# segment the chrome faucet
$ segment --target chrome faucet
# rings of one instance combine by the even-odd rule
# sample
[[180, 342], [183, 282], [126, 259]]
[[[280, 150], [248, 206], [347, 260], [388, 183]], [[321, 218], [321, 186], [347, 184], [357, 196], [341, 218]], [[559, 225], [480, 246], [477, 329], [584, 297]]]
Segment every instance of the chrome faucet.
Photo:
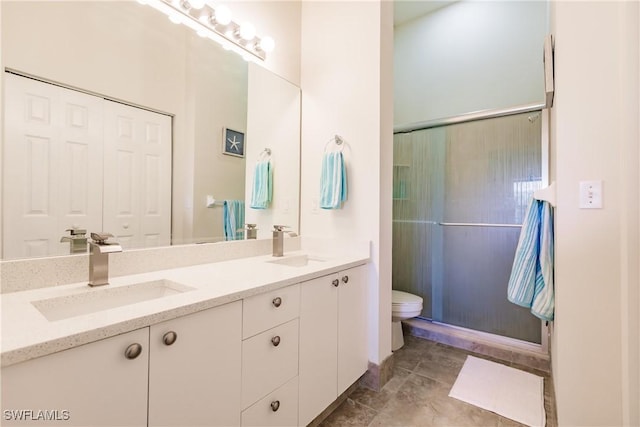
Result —
[[89, 286], [97, 286], [108, 285], [109, 272], [108, 255], [109, 253], [122, 252], [122, 248], [117, 242], [107, 242], [108, 238], [113, 236], [112, 234], [102, 232], [100, 233], [91, 233], [90, 249], [89, 270]]
[[284, 228], [288, 228], [287, 226], [279, 225], [273, 225], [273, 255], [275, 257], [283, 257], [283, 246]]
[[65, 236], [61, 237], [60, 242], [70, 242], [70, 254], [78, 253], [82, 253], [87, 252], [87, 244], [86, 229], [81, 229], [75, 228], [67, 229], [66, 231], [70, 232], [70, 236]]
[[298, 235], [295, 232], [289, 231], [284, 231], [285, 228], [289, 228], [288, 226], [280, 225], [274, 225], [273, 234], [273, 252], [272, 256], [277, 257], [283, 257], [283, 248], [284, 234], [286, 233], [294, 237]]
[[246, 239], [256, 239], [257, 237], [257, 224], [246, 223]]

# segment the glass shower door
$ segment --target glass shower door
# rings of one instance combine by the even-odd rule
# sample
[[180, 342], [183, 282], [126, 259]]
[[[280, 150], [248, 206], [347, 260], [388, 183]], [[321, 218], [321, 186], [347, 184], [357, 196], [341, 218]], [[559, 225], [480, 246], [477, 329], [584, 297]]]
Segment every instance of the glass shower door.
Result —
[[506, 290], [524, 213], [534, 190], [541, 186], [541, 120], [531, 120], [531, 113], [511, 116], [440, 127], [396, 135], [394, 141], [394, 165], [393, 288], [419, 294], [424, 298], [423, 317], [449, 324], [537, 343], [541, 340], [540, 321], [526, 310], [507, 301]]

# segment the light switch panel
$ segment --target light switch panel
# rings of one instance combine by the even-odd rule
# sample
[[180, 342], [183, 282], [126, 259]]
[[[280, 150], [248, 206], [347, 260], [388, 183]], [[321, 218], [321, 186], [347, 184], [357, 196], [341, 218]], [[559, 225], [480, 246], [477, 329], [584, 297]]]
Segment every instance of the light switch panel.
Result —
[[603, 201], [602, 180], [596, 181], [580, 181], [580, 209], [599, 209], [603, 207]]

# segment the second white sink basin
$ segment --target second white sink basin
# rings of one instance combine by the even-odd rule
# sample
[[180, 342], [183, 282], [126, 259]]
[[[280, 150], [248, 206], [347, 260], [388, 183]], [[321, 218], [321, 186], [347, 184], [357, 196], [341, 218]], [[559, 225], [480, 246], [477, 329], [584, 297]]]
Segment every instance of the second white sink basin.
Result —
[[106, 288], [90, 289], [83, 293], [35, 301], [31, 302], [49, 321], [53, 321], [65, 319], [150, 300], [156, 299], [193, 290], [194, 288], [164, 279], [111, 288], [107, 284]]
[[325, 262], [326, 260], [318, 257], [310, 256], [306, 254], [298, 255], [278, 258], [272, 260], [266, 262], [282, 265], [293, 267], [301, 267], [306, 266], [312, 263]]

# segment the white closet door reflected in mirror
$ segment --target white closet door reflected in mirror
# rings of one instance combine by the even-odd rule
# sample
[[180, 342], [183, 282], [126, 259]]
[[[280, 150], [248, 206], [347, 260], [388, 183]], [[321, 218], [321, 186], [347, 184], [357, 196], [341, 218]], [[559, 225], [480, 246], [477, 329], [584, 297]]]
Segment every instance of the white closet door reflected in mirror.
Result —
[[94, 96], [5, 72], [5, 93], [7, 105], [20, 106], [5, 110], [4, 180], [3, 229], [3, 258], [9, 259], [70, 254], [69, 242], [60, 243], [61, 236], [68, 235], [67, 229], [76, 228], [92, 231], [111, 231], [126, 247], [135, 241], [137, 248], [170, 244], [171, 203], [171, 117], [116, 103]]

